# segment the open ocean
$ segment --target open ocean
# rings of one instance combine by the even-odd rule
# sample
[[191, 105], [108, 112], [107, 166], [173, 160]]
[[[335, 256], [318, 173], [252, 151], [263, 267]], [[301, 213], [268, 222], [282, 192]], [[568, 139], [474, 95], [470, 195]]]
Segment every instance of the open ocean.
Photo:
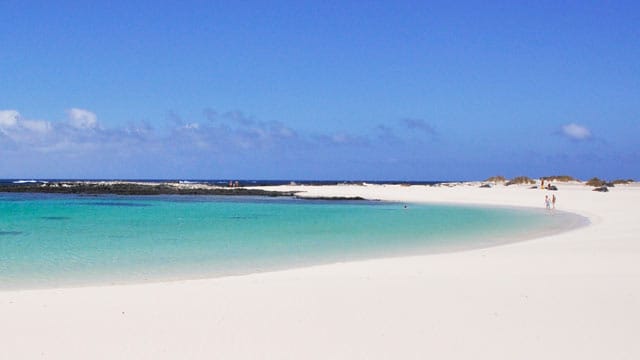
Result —
[[440, 252], [489, 246], [555, 230], [579, 221], [569, 214], [557, 213], [552, 216], [546, 211], [435, 205], [411, 205], [406, 209], [398, 203], [355, 201], [324, 201], [283, 198], [194, 196], [140, 196], [33, 194], [0, 193], [0, 289], [35, 288], [110, 284], [224, 276], [362, 259]]

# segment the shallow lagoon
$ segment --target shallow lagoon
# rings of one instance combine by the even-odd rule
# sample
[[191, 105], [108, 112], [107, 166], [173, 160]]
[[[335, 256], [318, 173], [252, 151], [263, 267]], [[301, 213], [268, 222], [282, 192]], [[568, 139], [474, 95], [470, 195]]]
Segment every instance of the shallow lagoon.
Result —
[[0, 194], [0, 289], [31, 288], [95, 285], [225, 276], [353, 260], [462, 250], [495, 245], [552, 233], [584, 223], [584, 219], [571, 214], [521, 209], [409, 204], [361, 201], [321, 201], [286, 198], [262, 198], [195, 196], [94, 196], [31, 194]]

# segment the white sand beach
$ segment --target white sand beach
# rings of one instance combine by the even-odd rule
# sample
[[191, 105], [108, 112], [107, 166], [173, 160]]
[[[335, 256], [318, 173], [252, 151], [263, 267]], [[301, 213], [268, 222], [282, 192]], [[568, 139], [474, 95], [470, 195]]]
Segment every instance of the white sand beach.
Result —
[[[602, 194], [585, 185], [557, 183], [558, 209], [588, 216], [591, 225], [559, 234], [496, 247], [450, 253], [351, 262], [224, 278], [130, 285], [0, 292], [0, 359], [312, 359], [640, 359], [640, 185], [619, 185]], [[350, 185], [328, 186], [282, 186], [277, 189], [305, 191], [305, 196], [360, 196], [370, 199], [424, 202], [544, 207], [545, 191], [521, 186], [482, 188], [476, 183], [450, 186]]]

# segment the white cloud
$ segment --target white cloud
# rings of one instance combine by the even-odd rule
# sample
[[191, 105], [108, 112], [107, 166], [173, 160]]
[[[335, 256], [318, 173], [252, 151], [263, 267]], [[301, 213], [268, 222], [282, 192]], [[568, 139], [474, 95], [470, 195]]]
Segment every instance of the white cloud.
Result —
[[12, 110], [0, 110], [0, 129], [4, 129], [11, 128], [16, 126], [20, 117], [20, 115], [18, 111]]
[[573, 139], [580, 140], [584, 140], [591, 137], [591, 133], [589, 129], [583, 126], [573, 123], [572, 123], [562, 126], [562, 130], [563, 134]]
[[183, 128], [188, 130], [190, 129], [194, 130], [199, 129], [200, 125], [197, 123], [188, 123], [183, 126]]
[[29, 143], [37, 139], [39, 139], [50, 131], [52, 127], [50, 122], [42, 120], [29, 120], [22, 117], [18, 111], [14, 110], [0, 110], [0, 134], [4, 135], [15, 142]]
[[74, 127], [78, 129], [93, 129], [97, 128], [98, 124], [97, 118], [96, 114], [90, 111], [82, 109], [76, 108], [72, 108], [67, 111], [69, 120], [69, 124]]
[[[312, 134], [300, 133], [280, 122], [255, 120], [244, 115], [240, 112], [222, 113], [212, 122], [185, 121], [172, 113], [166, 127], [157, 131], [145, 123], [128, 125], [124, 127], [110, 127], [99, 122], [96, 114], [88, 110], [77, 108], [66, 109], [66, 117], [58, 121], [26, 119], [16, 110], [0, 110], [0, 153], [7, 148], [26, 154], [58, 154], [81, 157], [101, 156], [108, 157], [127, 156], [138, 151], [166, 156], [186, 156], [190, 158], [201, 156], [206, 159], [214, 155], [223, 159], [231, 153], [238, 156], [253, 155], [258, 151], [273, 153], [294, 154], [299, 151], [314, 150], [339, 146], [345, 148], [367, 148], [375, 145], [374, 139], [366, 135], [353, 134], [341, 132]], [[422, 120], [404, 120], [402, 126], [430, 133], [433, 129]], [[211, 111], [206, 114], [213, 116]]]
[[45, 133], [50, 131], [52, 127], [50, 122], [42, 120], [23, 120], [19, 123], [23, 128], [29, 131], [39, 133]]

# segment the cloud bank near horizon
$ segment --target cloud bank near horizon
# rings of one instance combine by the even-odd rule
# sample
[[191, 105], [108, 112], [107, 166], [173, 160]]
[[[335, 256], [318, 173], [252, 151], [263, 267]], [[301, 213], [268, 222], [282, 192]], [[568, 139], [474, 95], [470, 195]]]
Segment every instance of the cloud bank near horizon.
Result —
[[[169, 113], [163, 127], [157, 130], [144, 121], [119, 128], [109, 128], [103, 125], [94, 112], [79, 108], [66, 109], [66, 120], [56, 121], [27, 119], [16, 110], [0, 110], [0, 148], [4, 150], [27, 150], [42, 153], [55, 153], [71, 155], [79, 148], [101, 150], [132, 143], [143, 147], [148, 151], [154, 151], [164, 147], [182, 151], [209, 151], [214, 154], [226, 154], [241, 151], [265, 151], [285, 148], [291, 150], [299, 150], [304, 147], [313, 150], [329, 146], [345, 146], [368, 147], [375, 146], [377, 141], [382, 139], [376, 138], [370, 134], [356, 134], [340, 131], [321, 133], [302, 133], [291, 127], [277, 121], [259, 121], [239, 111], [220, 113], [210, 109], [204, 110], [204, 119], [196, 120], [188, 120], [173, 112]], [[417, 119], [404, 119], [394, 125], [379, 125], [389, 132], [381, 136], [397, 137], [394, 130], [404, 127], [413, 130], [417, 130], [431, 136], [435, 134], [434, 128], [425, 121]]]
[[[131, 123], [120, 127], [109, 127], [102, 123], [97, 114], [87, 109], [72, 108], [65, 110], [65, 118], [56, 121], [28, 119], [16, 110], [0, 110], [0, 150], [4, 155], [0, 161], [0, 172], [16, 174], [19, 166], [31, 172], [36, 169], [51, 171], [51, 160], [59, 164], [58, 169], [74, 169], [79, 175], [84, 171], [99, 174], [98, 164], [119, 173], [136, 172], [141, 176], [174, 176], [178, 173], [199, 173], [204, 168], [226, 170], [230, 177], [234, 171], [265, 173], [269, 176], [280, 176], [271, 168], [278, 168], [278, 163], [299, 163], [301, 169], [306, 167], [305, 163], [321, 168], [340, 162], [360, 162], [362, 167], [368, 166], [381, 156], [377, 153], [389, 151], [390, 144], [429, 143], [433, 128], [424, 121], [414, 120], [408, 124], [403, 121], [395, 122], [385, 125], [390, 131], [385, 134], [377, 134], [374, 127], [369, 133], [352, 133], [338, 130], [323, 132], [302, 132], [279, 121], [260, 121], [240, 111], [220, 112], [206, 108], [201, 119], [187, 119], [171, 111], [164, 120], [155, 127], [146, 122]], [[417, 129], [429, 136], [400, 140], [398, 134], [405, 128]], [[269, 168], [268, 163], [277, 164]], [[374, 158], [364, 160], [368, 155]]]
[[[342, 178], [397, 179], [406, 178], [435, 180], [440, 179], [475, 179], [511, 168], [515, 175], [536, 175], [535, 171], [550, 171], [567, 172], [557, 164], [571, 164], [573, 159], [591, 157], [584, 146], [581, 153], [569, 154], [565, 153], [541, 155], [523, 145], [516, 149], [498, 149], [482, 148], [487, 141], [478, 143], [477, 151], [461, 150], [458, 143], [427, 121], [417, 118], [404, 118], [376, 124], [360, 133], [354, 133], [337, 130], [321, 132], [301, 131], [279, 121], [262, 121], [239, 111], [218, 112], [212, 109], [205, 109], [200, 119], [188, 119], [172, 112], [154, 126], [144, 121], [117, 127], [106, 126], [94, 112], [79, 107], [65, 110], [65, 117], [55, 121], [25, 118], [18, 110], [0, 110], [0, 177], [83, 177], [166, 178], [184, 177], [195, 178], [235, 178], [239, 176], [267, 178]], [[593, 136], [588, 128], [572, 123], [562, 127], [562, 134], [573, 140], [585, 140]]]

